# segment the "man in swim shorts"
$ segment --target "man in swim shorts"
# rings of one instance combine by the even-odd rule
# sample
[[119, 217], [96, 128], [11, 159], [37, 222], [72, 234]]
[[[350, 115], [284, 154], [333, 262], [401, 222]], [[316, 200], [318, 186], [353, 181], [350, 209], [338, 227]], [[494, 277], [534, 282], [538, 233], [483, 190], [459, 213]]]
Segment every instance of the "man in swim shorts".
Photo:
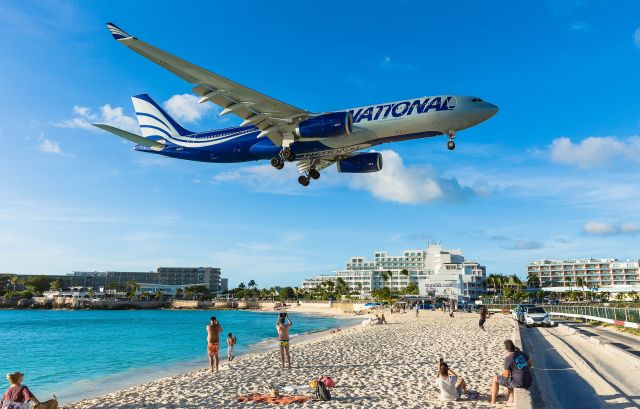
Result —
[[282, 367], [285, 368], [285, 353], [289, 370], [291, 367], [291, 359], [289, 349], [289, 330], [293, 324], [289, 318], [287, 313], [280, 313], [276, 326], [278, 334], [278, 339], [281, 359]]
[[218, 372], [219, 360], [218, 356], [219, 348], [219, 334], [223, 331], [221, 326], [215, 317], [210, 317], [210, 324], [206, 326], [208, 347], [207, 346], [209, 360], [210, 364], [210, 371], [213, 372], [214, 363], [215, 361], [215, 371]]

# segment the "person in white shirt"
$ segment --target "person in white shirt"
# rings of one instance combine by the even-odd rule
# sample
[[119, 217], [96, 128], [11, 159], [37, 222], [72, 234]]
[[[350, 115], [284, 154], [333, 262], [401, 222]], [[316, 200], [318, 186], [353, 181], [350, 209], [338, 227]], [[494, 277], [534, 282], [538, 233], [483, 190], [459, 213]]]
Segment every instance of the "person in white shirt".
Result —
[[440, 361], [438, 372], [435, 377], [435, 384], [438, 388], [440, 392], [440, 399], [447, 401], [455, 401], [467, 394], [467, 390], [465, 380], [457, 375], [453, 370], [449, 369], [448, 365], [441, 360]]

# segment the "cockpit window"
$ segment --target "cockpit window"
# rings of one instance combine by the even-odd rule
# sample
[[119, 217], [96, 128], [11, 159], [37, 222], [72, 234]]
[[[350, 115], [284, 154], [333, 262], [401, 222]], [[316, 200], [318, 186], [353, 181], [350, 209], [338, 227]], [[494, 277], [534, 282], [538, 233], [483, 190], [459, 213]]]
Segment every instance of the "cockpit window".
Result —
[[482, 99], [478, 98], [472, 98], [471, 102], [483, 102]]

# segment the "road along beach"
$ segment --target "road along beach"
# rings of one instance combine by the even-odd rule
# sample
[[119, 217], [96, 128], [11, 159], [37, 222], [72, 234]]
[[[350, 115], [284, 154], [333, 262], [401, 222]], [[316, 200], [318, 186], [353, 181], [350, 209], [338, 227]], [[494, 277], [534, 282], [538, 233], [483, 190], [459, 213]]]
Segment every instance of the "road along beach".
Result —
[[[311, 380], [323, 375], [331, 376], [338, 384], [332, 390], [333, 399], [329, 402], [306, 402], [304, 406], [324, 407], [453, 408], [491, 407], [487, 399], [492, 376], [502, 370], [503, 356], [503, 341], [511, 337], [514, 323], [510, 320], [490, 319], [485, 325], [486, 333], [478, 329], [478, 315], [469, 313], [459, 313], [453, 318], [440, 311], [425, 311], [418, 317], [411, 313], [389, 315], [388, 310], [384, 313], [389, 324], [353, 327], [291, 345], [293, 369], [280, 368], [278, 348], [276, 343], [266, 351], [247, 354], [222, 367], [218, 374], [210, 374], [205, 368], [139, 385], [98, 397], [64, 405], [70, 409], [99, 408], [180, 408], [243, 407], [247, 404], [238, 402], [238, 396], [258, 392], [267, 394], [272, 387], [300, 387], [299, 393], [305, 393], [304, 386]], [[482, 393], [481, 400], [464, 400], [456, 402], [441, 402], [434, 381], [434, 376], [441, 356], [456, 373], [466, 379], [468, 388]]]

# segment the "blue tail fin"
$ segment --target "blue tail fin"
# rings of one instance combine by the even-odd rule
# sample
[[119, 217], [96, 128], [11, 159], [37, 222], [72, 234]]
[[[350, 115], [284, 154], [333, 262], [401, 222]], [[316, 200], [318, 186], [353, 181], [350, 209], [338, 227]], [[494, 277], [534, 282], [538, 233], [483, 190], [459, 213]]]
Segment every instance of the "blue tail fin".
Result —
[[168, 113], [147, 94], [141, 94], [132, 97], [132, 101], [136, 112], [137, 119], [139, 123], [142, 135], [145, 138], [149, 137], [174, 138], [180, 139], [180, 137], [194, 134], [195, 133], [184, 128], [175, 121]]

